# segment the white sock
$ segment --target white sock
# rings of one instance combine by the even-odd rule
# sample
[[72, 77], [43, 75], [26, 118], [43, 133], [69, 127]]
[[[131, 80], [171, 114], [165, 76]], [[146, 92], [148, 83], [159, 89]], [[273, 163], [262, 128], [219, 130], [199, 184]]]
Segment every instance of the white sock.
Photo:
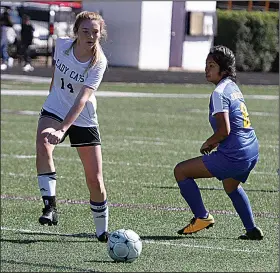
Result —
[[90, 205], [96, 229], [96, 234], [98, 238], [102, 233], [109, 231], [108, 230], [108, 224], [109, 212], [107, 204], [107, 200], [106, 200], [102, 202], [95, 202], [91, 200], [90, 201]]
[[36, 177], [38, 177], [38, 183], [41, 195], [42, 196], [55, 196], [56, 194], [56, 173], [54, 172], [45, 174], [40, 174]]

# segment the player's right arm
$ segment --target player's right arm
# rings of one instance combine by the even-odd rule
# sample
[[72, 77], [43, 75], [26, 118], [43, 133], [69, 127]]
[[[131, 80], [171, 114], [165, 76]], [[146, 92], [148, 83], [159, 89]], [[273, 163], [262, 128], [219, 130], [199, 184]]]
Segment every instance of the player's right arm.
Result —
[[49, 89], [49, 93], [50, 93], [53, 85], [54, 79], [55, 66], [54, 65], [52, 74], [51, 83]]
[[54, 63], [52, 76], [51, 83], [49, 88], [49, 92], [50, 94], [53, 85], [54, 79], [54, 75], [56, 66], [55, 63], [58, 57], [59, 48], [62, 42], [63, 41], [59, 38], [57, 38], [56, 41], [55, 45], [55, 49], [54, 53], [53, 58]]

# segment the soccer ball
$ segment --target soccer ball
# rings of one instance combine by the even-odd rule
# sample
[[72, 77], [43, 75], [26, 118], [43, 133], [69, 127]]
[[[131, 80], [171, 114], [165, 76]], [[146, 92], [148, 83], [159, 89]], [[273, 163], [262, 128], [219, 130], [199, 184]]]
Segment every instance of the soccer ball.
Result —
[[132, 262], [137, 259], [140, 255], [142, 250], [142, 242], [138, 234], [132, 230], [128, 229], [120, 229], [110, 233], [110, 234], [108, 239], [107, 248], [109, 256], [115, 261], [120, 262]]

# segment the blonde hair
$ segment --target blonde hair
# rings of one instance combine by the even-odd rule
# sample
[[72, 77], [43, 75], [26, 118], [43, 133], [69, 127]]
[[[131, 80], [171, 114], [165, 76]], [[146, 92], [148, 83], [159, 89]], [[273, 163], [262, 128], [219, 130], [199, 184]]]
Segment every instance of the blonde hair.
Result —
[[[83, 75], [93, 66], [98, 62], [101, 60], [101, 56], [104, 55], [100, 42], [101, 39], [105, 39], [107, 38], [107, 34], [106, 27], [104, 20], [101, 15], [95, 12], [84, 11], [79, 13], [76, 17], [76, 19], [73, 28], [74, 35], [76, 36], [81, 22], [87, 19], [96, 21], [99, 23], [100, 27], [100, 38], [97, 40], [92, 49], [93, 57], [91, 61], [86, 69], [83, 74]], [[69, 48], [63, 52], [67, 55], [69, 55], [70, 51], [73, 47], [77, 41], [77, 37], [75, 39]]]

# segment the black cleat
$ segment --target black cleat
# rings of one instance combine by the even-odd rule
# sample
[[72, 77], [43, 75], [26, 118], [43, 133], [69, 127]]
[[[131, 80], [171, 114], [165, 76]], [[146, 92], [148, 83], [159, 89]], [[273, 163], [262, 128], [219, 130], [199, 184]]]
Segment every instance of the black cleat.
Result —
[[39, 219], [39, 223], [42, 225], [48, 224], [49, 226], [56, 225], [57, 225], [58, 221], [58, 216], [56, 208], [45, 208], [42, 210], [43, 214]]
[[239, 239], [246, 240], [262, 240], [264, 236], [262, 230], [260, 228], [256, 227], [253, 230], [249, 231], [248, 231], [244, 234], [238, 237]]
[[100, 236], [96, 236], [98, 240], [99, 241], [105, 243], [107, 243], [109, 235], [109, 233], [107, 232], [103, 232]]

